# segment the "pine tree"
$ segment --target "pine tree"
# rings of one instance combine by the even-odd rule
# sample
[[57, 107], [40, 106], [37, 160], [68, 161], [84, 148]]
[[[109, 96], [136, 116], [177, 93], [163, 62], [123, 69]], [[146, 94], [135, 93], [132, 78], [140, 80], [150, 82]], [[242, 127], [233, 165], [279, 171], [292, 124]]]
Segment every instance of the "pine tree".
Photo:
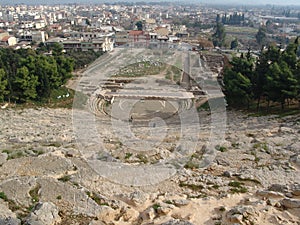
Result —
[[223, 25], [224, 24], [218, 23], [217, 24], [215, 29], [215, 33], [212, 35], [213, 41], [214, 46], [216, 46], [220, 47], [224, 45], [225, 38], [226, 36], [225, 29]]
[[8, 83], [6, 77], [5, 70], [1, 68], [0, 71], [0, 102], [1, 102], [5, 99], [6, 95], [10, 92], [7, 89], [7, 85]]

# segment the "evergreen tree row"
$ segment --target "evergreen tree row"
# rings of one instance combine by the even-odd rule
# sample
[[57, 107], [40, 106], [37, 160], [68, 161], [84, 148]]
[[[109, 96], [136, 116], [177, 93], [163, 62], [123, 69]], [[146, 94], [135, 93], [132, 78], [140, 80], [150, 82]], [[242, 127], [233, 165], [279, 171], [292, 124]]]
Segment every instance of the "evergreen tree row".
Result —
[[228, 104], [234, 106], [246, 106], [249, 108], [250, 103], [256, 101], [258, 109], [263, 99], [269, 108], [270, 102], [275, 102], [280, 103], [282, 108], [292, 101], [300, 101], [300, 59], [296, 56], [299, 49], [299, 38], [297, 38], [295, 42], [288, 45], [284, 51], [275, 46], [270, 46], [267, 50], [262, 50], [260, 56], [257, 58], [252, 57], [250, 51], [244, 56], [243, 54], [239, 57], [235, 57], [232, 59], [230, 67], [225, 68], [223, 80], [224, 82], [224, 90]]
[[238, 25], [242, 24], [245, 20], [244, 14], [239, 14], [236, 12], [233, 14], [228, 16], [226, 13], [222, 17], [218, 14], [216, 18], [216, 22], [219, 23], [233, 25]]

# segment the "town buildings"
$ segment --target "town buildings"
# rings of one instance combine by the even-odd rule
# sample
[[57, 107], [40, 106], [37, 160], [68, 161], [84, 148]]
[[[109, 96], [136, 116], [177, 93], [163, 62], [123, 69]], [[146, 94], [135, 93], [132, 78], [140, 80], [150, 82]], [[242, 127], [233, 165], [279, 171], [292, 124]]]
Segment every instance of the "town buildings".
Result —
[[[185, 4], [161, 3], [118, 3], [90, 5], [86, 4], [34, 5], [8, 5], [0, 7], [0, 42], [1, 46], [18, 48], [23, 47], [37, 47], [40, 42], [47, 43], [60, 42], [66, 50], [85, 51], [89, 50], [100, 51], [111, 51], [115, 47], [130, 43], [142, 41], [151, 43], [156, 42], [173, 43], [188, 42], [199, 48], [212, 49], [210, 39], [218, 16], [230, 22], [225, 23], [228, 41], [235, 38], [239, 38], [240, 42], [239, 48], [246, 49], [251, 45], [255, 47], [255, 33], [250, 33], [243, 36], [241, 33], [226, 27], [236, 26], [249, 27], [252, 31], [266, 25], [270, 29], [269, 38], [273, 41], [289, 41], [300, 34], [300, 8], [291, 8], [264, 6], [242, 6], [217, 6], [197, 4]], [[243, 20], [238, 23], [233, 20], [237, 15]]]

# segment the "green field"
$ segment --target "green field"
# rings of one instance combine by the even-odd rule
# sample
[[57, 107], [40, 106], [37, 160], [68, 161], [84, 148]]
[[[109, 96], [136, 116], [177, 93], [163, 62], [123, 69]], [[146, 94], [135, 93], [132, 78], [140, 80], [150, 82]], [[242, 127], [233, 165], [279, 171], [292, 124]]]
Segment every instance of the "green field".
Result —
[[232, 33], [244, 35], [255, 35], [257, 33], [258, 29], [256, 28], [249, 27], [245, 27], [229, 26], [225, 26], [225, 29], [226, 33]]

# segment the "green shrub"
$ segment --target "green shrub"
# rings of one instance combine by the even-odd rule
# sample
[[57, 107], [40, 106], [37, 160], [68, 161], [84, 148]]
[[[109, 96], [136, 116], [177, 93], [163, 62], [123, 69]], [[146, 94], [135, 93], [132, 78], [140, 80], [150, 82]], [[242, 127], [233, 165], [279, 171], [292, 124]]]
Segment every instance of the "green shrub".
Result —
[[237, 181], [233, 181], [228, 184], [228, 185], [232, 187], [230, 190], [232, 193], [245, 193], [249, 190], [247, 188], [243, 186], [245, 184]]
[[125, 155], [125, 159], [128, 159], [134, 154], [130, 153], [126, 153]]
[[184, 168], [189, 169], [194, 169], [199, 168], [199, 164], [191, 160], [187, 162], [184, 166]]
[[24, 152], [20, 150], [16, 150], [18, 151], [14, 151], [9, 154], [7, 160], [15, 159], [20, 158], [26, 156]]
[[182, 187], [186, 187], [194, 191], [199, 191], [203, 189], [204, 188], [203, 185], [190, 184], [182, 182], [180, 182], [179, 186]]
[[0, 199], [3, 199], [4, 201], [8, 201], [8, 199], [5, 193], [4, 192], [0, 192]]
[[236, 181], [231, 181], [228, 185], [232, 187], [237, 187], [238, 188], [242, 186], [243, 184], [243, 183]]
[[141, 162], [145, 164], [149, 162], [147, 158], [148, 157], [142, 154], [138, 154], [137, 157]]
[[158, 208], [162, 207], [159, 205], [161, 204], [155, 203], [157, 204], [152, 205], [152, 207], [155, 211], [156, 213], [158, 209]]
[[227, 148], [226, 147], [217, 145], [215, 148], [216, 150], [222, 152], [226, 152], [227, 150]]
[[85, 193], [99, 205], [108, 206], [109, 206], [109, 204], [99, 197], [96, 193], [92, 192], [92, 193], [88, 191]]
[[66, 175], [60, 178], [58, 178], [59, 181], [66, 182], [70, 181], [71, 177], [70, 175]]
[[39, 193], [38, 193], [41, 187], [38, 183], [34, 188], [29, 191], [29, 195], [31, 196], [33, 204], [34, 203], [40, 202], [39, 201]]

